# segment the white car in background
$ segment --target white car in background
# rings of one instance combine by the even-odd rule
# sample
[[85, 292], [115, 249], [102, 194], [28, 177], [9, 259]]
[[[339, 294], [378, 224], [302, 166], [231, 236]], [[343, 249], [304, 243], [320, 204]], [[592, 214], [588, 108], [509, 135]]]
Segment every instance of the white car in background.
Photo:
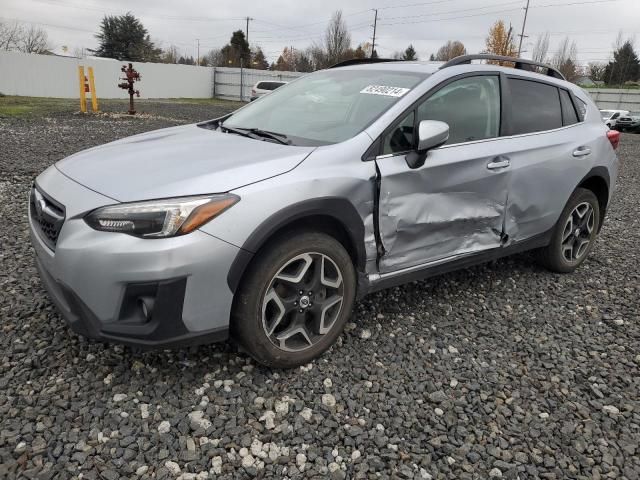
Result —
[[625, 110], [600, 110], [601, 116], [604, 123], [610, 128], [614, 128], [618, 119], [623, 115], [629, 114], [629, 112]]
[[252, 87], [250, 100], [253, 101], [262, 96], [272, 92], [274, 90], [288, 83], [289, 82], [281, 81], [262, 81], [258, 82]]

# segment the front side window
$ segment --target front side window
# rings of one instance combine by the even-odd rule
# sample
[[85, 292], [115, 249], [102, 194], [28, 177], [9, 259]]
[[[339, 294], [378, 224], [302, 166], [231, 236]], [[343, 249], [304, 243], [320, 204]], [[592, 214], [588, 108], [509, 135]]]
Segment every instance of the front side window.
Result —
[[550, 130], [562, 127], [562, 111], [557, 87], [538, 82], [511, 78], [509, 82], [512, 101], [512, 121], [513, 129], [512, 134], [516, 135]]
[[438, 120], [447, 123], [450, 128], [450, 135], [447, 144], [454, 144], [499, 137], [501, 109], [499, 76], [475, 76], [461, 79], [453, 82], [440, 89], [417, 108], [417, 123], [423, 120]]
[[383, 147], [383, 155], [396, 154], [413, 150], [415, 146], [414, 132], [415, 114], [413, 110], [399, 122], [397, 126], [393, 128], [389, 134], [385, 137]]
[[344, 141], [358, 134], [403, 97], [413, 88], [428, 77], [428, 73], [362, 69], [337, 69], [322, 71], [307, 75], [295, 81], [276, 89], [273, 93], [256, 102], [250, 104], [237, 111], [224, 121], [223, 126], [241, 129], [258, 129], [285, 135], [290, 138], [293, 144], [304, 145], [326, 145]]

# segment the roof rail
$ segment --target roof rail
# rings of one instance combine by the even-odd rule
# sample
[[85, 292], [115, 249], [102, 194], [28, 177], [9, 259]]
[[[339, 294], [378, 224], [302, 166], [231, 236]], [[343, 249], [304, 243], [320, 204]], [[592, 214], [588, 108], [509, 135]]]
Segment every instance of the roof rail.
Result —
[[364, 64], [389, 62], [400, 61], [400, 60], [384, 58], [355, 58], [339, 62], [333, 65], [328, 67], [329, 69], [348, 66]]
[[508, 62], [514, 63], [516, 69], [535, 72], [537, 70], [531, 67], [539, 67], [547, 70], [547, 75], [551, 77], [566, 80], [563, 74], [557, 69], [547, 64], [526, 59], [505, 56], [490, 54], [470, 54], [456, 57], [450, 60], [439, 68], [442, 69], [463, 64], [470, 64], [472, 60], [482, 60]]

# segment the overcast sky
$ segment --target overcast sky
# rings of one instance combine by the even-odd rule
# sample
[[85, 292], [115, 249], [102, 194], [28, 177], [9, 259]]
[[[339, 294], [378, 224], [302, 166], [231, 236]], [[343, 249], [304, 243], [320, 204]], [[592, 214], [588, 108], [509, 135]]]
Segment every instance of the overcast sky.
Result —
[[[174, 43], [183, 54], [196, 56], [196, 39], [200, 38], [200, 53], [225, 44], [233, 31], [247, 26], [243, 17], [250, 16], [249, 39], [252, 46], [260, 46], [272, 62], [285, 45], [305, 50], [312, 42], [320, 42], [332, 12], [341, 8], [351, 32], [353, 47], [362, 42], [371, 41], [374, 9], [378, 8], [377, 50], [381, 56], [388, 56], [412, 43], [420, 59], [426, 59], [449, 39], [461, 40], [472, 54], [484, 48], [484, 39], [491, 24], [499, 18], [509, 22], [519, 34], [522, 25], [526, 0], [352, 0], [348, 1], [328, 0], [36, 0], [0, 0], [0, 17], [5, 21], [35, 22], [47, 30], [51, 42], [58, 52], [64, 44], [72, 53], [76, 47], [91, 48], [97, 46], [94, 36], [103, 15], [131, 12], [141, 19], [154, 41], [164, 48]], [[640, 0], [531, 0], [523, 49], [530, 52], [537, 35], [546, 31], [551, 32], [551, 51], [567, 35], [577, 43], [580, 63], [607, 60], [619, 31], [623, 32], [625, 37], [640, 38]]]

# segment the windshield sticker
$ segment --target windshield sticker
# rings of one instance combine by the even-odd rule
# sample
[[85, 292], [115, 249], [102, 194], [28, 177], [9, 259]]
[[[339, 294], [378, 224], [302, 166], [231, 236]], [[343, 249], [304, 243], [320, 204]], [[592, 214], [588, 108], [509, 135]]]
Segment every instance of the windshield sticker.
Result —
[[394, 87], [390, 86], [376, 85], [369, 85], [359, 92], [365, 94], [381, 95], [385, 96], [396, 97], [401, 97], [411, 90], [408, 88]]

